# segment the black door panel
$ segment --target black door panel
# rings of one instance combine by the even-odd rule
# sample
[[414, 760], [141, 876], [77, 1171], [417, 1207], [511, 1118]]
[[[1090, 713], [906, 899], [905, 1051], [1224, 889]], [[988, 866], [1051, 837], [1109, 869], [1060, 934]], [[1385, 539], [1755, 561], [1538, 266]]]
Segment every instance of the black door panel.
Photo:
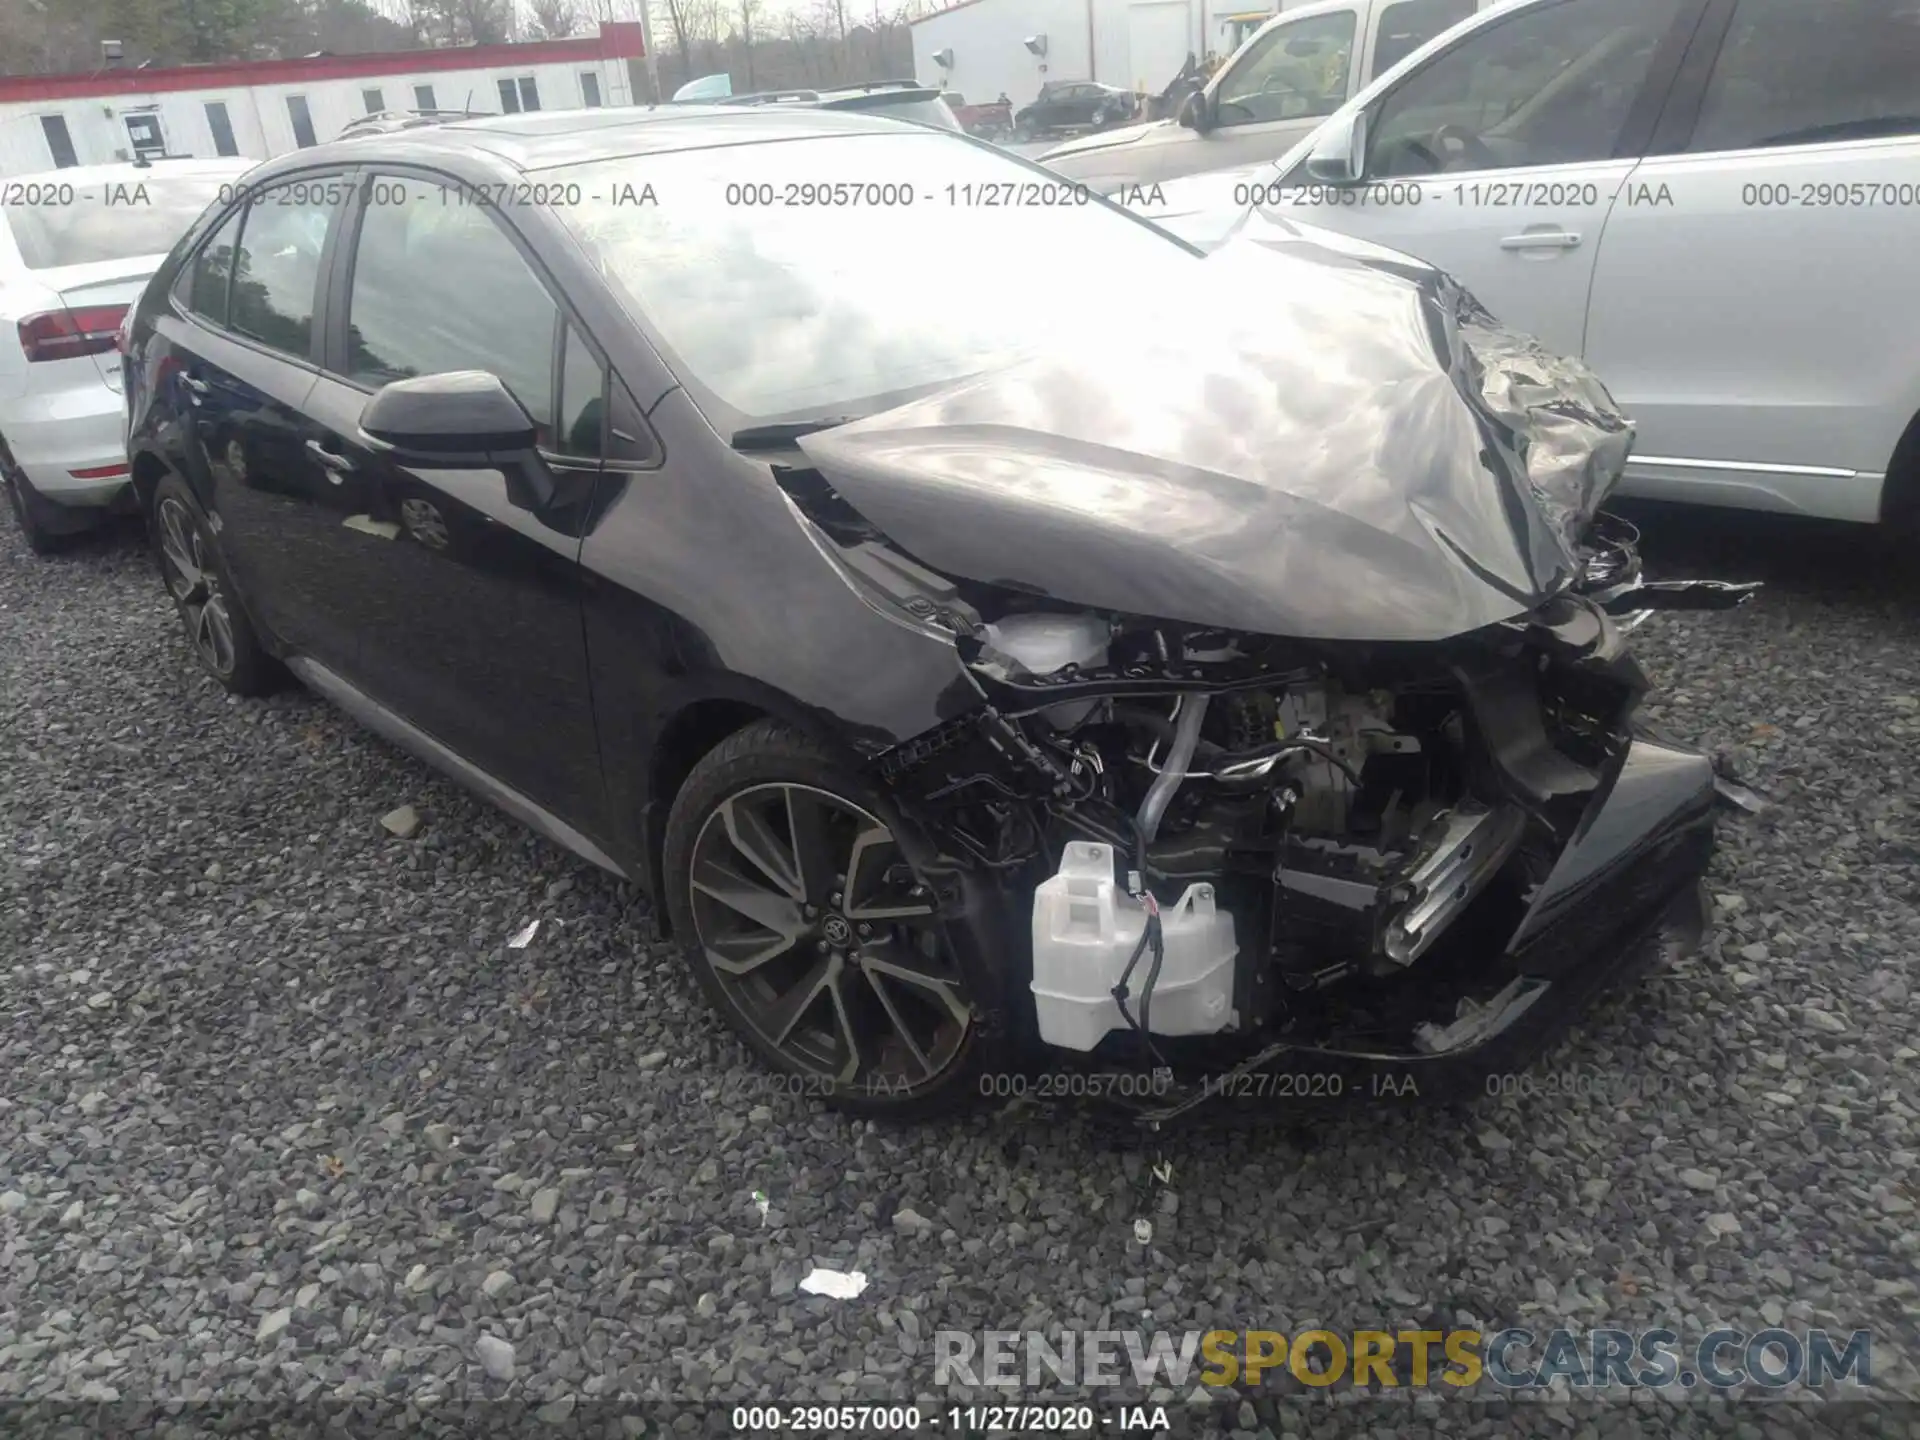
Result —
[[[342, 538], [358, 552], [343, 570], [362, 590], [359, 663], [366, 687], [375, 697], [526, 796], [549, 806], [598, 790], [598, 757], [589, 708], [577, 578], [578, 535], [509, 503], [506, 466], [444, 468], [400, 463], [367, 445], [357, 431], [366, 391], [324, 376], [308, 402], [329, 450], [352, 458], [361, 513]], [[546, 466], [556, 496], [591, 485], [576, 475], [570, 479], [537, 456], [507, 462]]]
[[[336, 262], [337, 299], [329, 351], [349, 374], [321, 376], [307, 403], [319, 446], [349, 467], [338, 490], [354, 499], [338, 535], [354, 554], [341, 565], [340, 583], [356, 592], [336, 601], [359, 616], [358, 672], [368, 693], [494, 777], [591, 834], [602, 781], [588, 685], [577, 570], [581, 524], [600, 462], [597, 447], [575, 455], [461, 456], [448, 462], [383, 450], [360, 430], [360, 416], [377, 387], [394, 380], [464, 368], [499, 374], [534, 419], [543, 445], [554, 442], [559, 309], [497, 218], [481, 206], [452, 203], [435, 182], [375, 175], [358, 215], [355, 242]], [[509, 471], [517, 465], [539, 472], [510, 493]], [[523, 507], [528, 494], [552, 495], [537, 511]], [[575, 406], [575, 429], [590, 429]]]
[[348, 675], [355, 672], [358, 625], [351, 608], [335, 605], [336, 544], [332, 532], [344, 504], [338, 478], [316, 464], [305, 406], [316, 380], [315, 337], [333, 225], [348, 188], [344, 177], [334, 172], [265, 188], [220, 232], [202, 255], [187, 296], [194, 318], [162, 314], [155, 327], [173, 351], [168, 377], [176, 411], [185, 416], [183, 459], [219, 529], [222, 551], [254, 616], [278, 647], [305, 653]]

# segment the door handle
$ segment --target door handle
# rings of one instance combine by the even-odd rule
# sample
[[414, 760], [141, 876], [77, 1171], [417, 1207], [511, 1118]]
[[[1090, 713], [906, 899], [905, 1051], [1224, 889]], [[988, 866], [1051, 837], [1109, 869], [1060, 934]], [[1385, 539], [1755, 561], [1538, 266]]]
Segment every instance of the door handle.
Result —
[[329, 473], [329, 478], [336, 484], [341, 483], [341, 477], [354, 469], [353, 462], [344, 456], [328, 451], [317, 439], [308, 439], [305, 443], [305, 450], [319, 465]]
[[1500, 245], [1503, 250], [1514, 251], [1533, 249], [1546, 249], [1569, 250], [1577, 248], [1582, 238], [1577, 232], [1541, 230], [1501, 238]]
[[180, 377], [182, 385], [192, 393], [198, 395], [206, 395], [210, 389], [209, 384], [188, 374], [182, 373]]

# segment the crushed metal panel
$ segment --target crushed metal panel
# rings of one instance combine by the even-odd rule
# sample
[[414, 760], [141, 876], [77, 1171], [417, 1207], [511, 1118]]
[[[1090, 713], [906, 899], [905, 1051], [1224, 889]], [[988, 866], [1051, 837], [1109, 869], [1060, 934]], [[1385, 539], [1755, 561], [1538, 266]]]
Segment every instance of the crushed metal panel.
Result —
[[1581, 574], [1575, 534], [1619, 478], [1633, 431], [1586, 368], [1503, 330], [1451, 280], [1428, 267], [1387, 265], [1307, 243], [1282, 250], [1251, 242], [1228, 247], [1196, 268], [1195, 292], [1073, 335], [1001, 368], [873, 416], [805, 437], [798, 443], [840, 493], [888, 536], [934, 569], [1094, 607], [1278, 635], [1331, 640], [1434, 641], [1523, 614]]

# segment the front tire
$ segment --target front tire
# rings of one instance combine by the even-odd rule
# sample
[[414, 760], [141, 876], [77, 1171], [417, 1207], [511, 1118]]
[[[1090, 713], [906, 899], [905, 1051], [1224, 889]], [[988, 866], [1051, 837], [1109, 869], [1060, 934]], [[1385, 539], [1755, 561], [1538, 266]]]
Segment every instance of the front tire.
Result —
[[161, 575], [178, 612], [189, 643], [201, 667], [231, 693], [244, 696], [264, 695], [276, 688], [282, 675], [276, 662], [265, 652], [245, 612], [216, 544], [208, 519], [187, 485], [178, 476], [168, 475], [157, 484], [148, 515], [149, 534]]
[[700, 760], [675, 799], [667, 825], [664, 861], [665, 895], [673, 927], [702, 990], [732, 1029], [766, 1064], [836, 1107], [857, 1114], [910, 1118], [951, 1110], [977, 1094], [988, 1046], [966, 967], [950, 954], [936, 912], [939, 894], [910, 856], [905, 828], [890, 801], [822, 747], [784, 724], [764, 720], [733, 735]]

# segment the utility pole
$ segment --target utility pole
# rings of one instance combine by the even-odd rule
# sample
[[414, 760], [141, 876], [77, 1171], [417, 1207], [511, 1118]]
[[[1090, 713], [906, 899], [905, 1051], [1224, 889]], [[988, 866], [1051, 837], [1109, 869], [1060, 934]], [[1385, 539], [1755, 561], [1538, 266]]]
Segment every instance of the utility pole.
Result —
[[644, 56], [648, 74], [651, 103], [659, 104], [665, 99], [661, 92], [656, 51], [650, 16], [653, 0], [638, 0]]

